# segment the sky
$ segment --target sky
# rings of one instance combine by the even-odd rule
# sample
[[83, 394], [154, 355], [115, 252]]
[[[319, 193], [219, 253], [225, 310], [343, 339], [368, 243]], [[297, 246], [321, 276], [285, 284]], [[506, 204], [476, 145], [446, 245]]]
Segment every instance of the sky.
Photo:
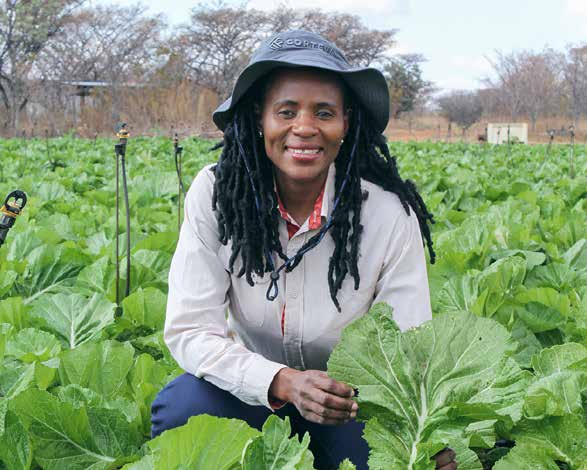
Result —
[[[289, 0], [288, 4], [294, 8], [316, 7], [329, 11], [339, 11], [359, 15], [367, 27], [378, 29], [398, 29], [397, 44], [390, 53], [421, 53], [428, 60], [423, 66], [424, 79], [432, 81], [440, 89], [475, 89], [481, 86], [480, 79], [491, 74], [490, 60], [496, 56], [496, 51], [510, 52], [524, 49], [538, 51], [546, 47], [563, 50], [567, 44], [587, 43], [587, 0], [358, 0]], [[199, 2], [186, 0], [143, 0], [150, 13], [164, 13], [171, 24], [178, 24], [189, 20], [189, 12]], [[273, 8], [276, 2], [269, 0], [250, 0], [247, 6], [266, 10]], [[136, 0], [117, 0], [118, 4], [135, 4]], [[110, 3], [105, 0], [95, 0], [94, 3]], [[232, 0], [228, 0], [229, 4], [243, 4]]]

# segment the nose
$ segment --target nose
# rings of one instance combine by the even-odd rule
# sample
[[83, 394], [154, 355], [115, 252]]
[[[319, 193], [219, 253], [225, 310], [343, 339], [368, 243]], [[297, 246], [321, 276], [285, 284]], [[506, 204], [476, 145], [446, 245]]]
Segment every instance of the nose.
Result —
[[317, 134], [318, 130], [314, 118], [313, 113], [309, 112], [299, 112], [295, 118], [293, 125], [293, 131], [294, 135], [301, 137], [311, 137]]

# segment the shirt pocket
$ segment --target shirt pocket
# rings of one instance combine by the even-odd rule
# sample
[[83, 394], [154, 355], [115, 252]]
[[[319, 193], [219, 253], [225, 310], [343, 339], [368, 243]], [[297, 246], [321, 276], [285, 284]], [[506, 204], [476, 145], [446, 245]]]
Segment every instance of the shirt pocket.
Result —
[[230, 300], [231, 306], [231, 313], [237, 323], [241, 323], [245, 325], [260, 327], [264, 324], [269, 301], [266, 298], [266, 294], [270, 280], [269, 273], [265, 273], [265, 276], [261, 277], [253, 273], [252, 277], [254, 285], [250, 286], [244, 277], [231, 276]]

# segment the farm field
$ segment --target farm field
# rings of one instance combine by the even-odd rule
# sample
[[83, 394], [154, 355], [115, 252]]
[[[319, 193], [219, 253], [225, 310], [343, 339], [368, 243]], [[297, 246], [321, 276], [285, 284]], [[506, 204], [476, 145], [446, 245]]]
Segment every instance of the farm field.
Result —
[[[403, 177], [415, 180], [436, 220], [432, 231], [438, 261], [428, 267], [434, 319], [420, 328], [401, 334], [390, 319], [390, 310], [381, 304], [346, 329], [329, 362], [329, 374], [358, 388], [359, 419], [367, 421], [365, 437], [371, 448], [369, 466], [373, 469], [434, 469], [430, 457], [447, 445], [456, 451], [460, 470], [478, 469], [587, 470], [587, 146], [576, 145], [572, 162], [570, 146], [500, 146], [424, 143], [390, 143]], [[314, 468], [308, 440], [290, 437], [289, 423], [272, 415], [261, 433], [240, 421], [201, 416], [150, 441], [150, 404], [159, 390], [181, 372], [162, 340], [169, 266], [177, 238], [178, 184], [170, 138], [138, 138], [129, 140], [127, 155], [132, 242], [127, 248], [123, 205], [120, 219], [121, 273], [120, 292], [124, 292], [126, 278], [125, 255], [131, 252], [130, 293], [116, 310], [115, 251], [115, 161], [112, 140], [50, 139], [0, 141], [0, 197], [17, 188], [29, 194], [28, 204], [0, 248], [0, 469], [215, 469]], [[199, 169], [216, 159], [219, 152], [208, 152], [214, 141], [183, 139], [183, 177], [186, 188]], [[347, 470], [355, 467], [347, 461], [339, 468]]]

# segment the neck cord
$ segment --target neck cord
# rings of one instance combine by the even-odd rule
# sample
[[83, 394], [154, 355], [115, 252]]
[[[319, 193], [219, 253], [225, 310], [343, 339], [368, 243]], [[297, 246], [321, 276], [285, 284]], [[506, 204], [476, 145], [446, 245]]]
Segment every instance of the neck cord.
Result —
[[[334, 214], [339, 203], [343, 192], [350, 177], [350, 172], [356, 152], [359, 136], [361, 117], [360, 112], [357, 115], [357, 124], [351, 154], [347, 166], [344, 179], [334, 202], [333, 207], [325, 225], [321, 227], [320, 231], [311, 239], [307, 245], [301, 247], [293, 256], [286, 259], [284, 263], [276, 271], [275, 269], [271, 255], [268, 249], [265, 250], [265, 255], [271, 271], [270, 278], [271, 281], [266, 294], [266, 299], [272, 301], [277, 298], [279, 291], [278, 283], [282, 269], [289, 272], [296, 263], [309, 251], [316, 247], [322, 240], [330, 228], [332, 227]], [[244, 149], [240, 141], [237, 120], [235, 114], [234, 123], [235, 135], [239, 149], [239, 152], [244, 162], [254, 195], [255, 203], [260, 224], [262, 221], [258, 194], [246, 156]]]

